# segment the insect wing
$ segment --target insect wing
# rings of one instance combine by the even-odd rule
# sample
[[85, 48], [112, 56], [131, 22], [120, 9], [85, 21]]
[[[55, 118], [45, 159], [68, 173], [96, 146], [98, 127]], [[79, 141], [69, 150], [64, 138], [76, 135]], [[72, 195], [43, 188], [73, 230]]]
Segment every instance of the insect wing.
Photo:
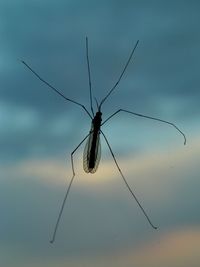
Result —
[[97, 137], [97, 141], [95, 155], [95, 163], [94, 168], [89, 172], [94, 173], [97, 171], [101, 157], [101, 149], [100, 136], [100, 132]]
[[95, 151], [94, 156], [94, 165], [92, 169], [89, 165], [89, 164], [91, 156], [91, 150], [93, 138], [93, 127], [92, 127], [84, 149], [83, 158], [83, 168], [86, 173], [95, 173], [98, 167], [100, 161], [101, 155], [101, 147], [100, 138], [100, 134], [97, 135]]

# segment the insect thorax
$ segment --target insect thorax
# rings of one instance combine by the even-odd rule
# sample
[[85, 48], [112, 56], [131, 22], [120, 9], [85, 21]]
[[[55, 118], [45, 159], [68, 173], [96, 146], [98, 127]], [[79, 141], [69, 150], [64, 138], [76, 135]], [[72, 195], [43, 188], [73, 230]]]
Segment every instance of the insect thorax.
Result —
[[102, 118], [102, 114], [99, 110], [98, 112], [96, 112], [95, 116], [92, 121], [93, 129], [95, 130], [99, 130], [101, 125]]

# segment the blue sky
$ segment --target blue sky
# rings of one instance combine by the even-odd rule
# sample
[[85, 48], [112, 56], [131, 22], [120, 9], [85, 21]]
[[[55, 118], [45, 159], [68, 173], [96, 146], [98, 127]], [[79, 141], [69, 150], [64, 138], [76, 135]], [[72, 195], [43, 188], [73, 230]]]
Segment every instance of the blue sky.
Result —
[[[199, 74], [200, 64], [199, 1], [75, 1], [45, 1], [0, 0], [0, 29], [1, 35], [0, 58], [0, 201], [1, 218], [0, 227], [0, 265], [8, 267], [28, 266], [46, 267], [109, 266], [174, 267], [199, 266], [200, 228], [200, 215], [198, 211], [200, 181], [199, 176], [200, 141], [199, 136], [200, 131], [199, 118], [200, 78]], [[126, 189], [105, 143], [102, 138], [102, 158], [98, 171], [94, 174], [85, 174], [82, 167], [82, 156], [84, 145], [78, 150], [75, 159], [76, 177], [59, 227], [56, 241], [52, 246], [49, 243], [60, 206], [71, 177], [70, 154], [88, 132], [91, 122], [80, 108], [63, 100], [29, 72], [19, 60], [24, 60], [34, 68], [40, 75], [68, 97], [82, 103], [89, 109], [89, 95], [85, 45], [85, 36], [89, 37], [89, 48], [93, 94], [100, 101], [117, 80], [136, 40], [140, 41], [133, 58], [125, 74], [118, 87], [102, 108], [103, 120], [120, 108], [160, 118], [174, 123], [187, 135], [187, 145], [183, 146], [183, 138], [177, 131], [168, 125], [124, 114], [117, 116], [104, 126], [104, 130], [123, 173], [155, 224], [160, 228], [156, 231], [151, 229], [134, 200]]]

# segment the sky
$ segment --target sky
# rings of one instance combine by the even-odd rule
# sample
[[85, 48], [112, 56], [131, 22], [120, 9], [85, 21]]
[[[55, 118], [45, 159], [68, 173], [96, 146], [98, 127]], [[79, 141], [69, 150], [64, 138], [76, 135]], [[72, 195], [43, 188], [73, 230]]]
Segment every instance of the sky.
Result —
[[[200, 260], [200, 218], [199, 207], [200, 169], [199, 165], [200, 151], [200, 126], [199, 122], [200, 76], [200, 32], [199, 1], [118, 0], [86, 1], [74, 0], [41, 1], [33, 0], [0, 0], [0, 155], [0, 266], [11, 267], [54, 267], [106, 267], [131, 266], [148, 267], [198, 267]], [[76, 175], [62, 217], [54, 244], [49, 243], [63, 199], [72, 175], [70, 154], [88, 133], [91, 125], [91, 120], [81, 107], [66, 101], [37, 79], [19, 60], [24, 60], [43, 78], [62, 92], [65, 96], [82, 104], [90, 111], [89, 91], [85, 42], [88, 35], [92, 89], [93, 95], [99, 102], [117, 81], [135, 43], [139, 40], [134, 56], [117, 88], [102, 106], [103, 121], [120, 108], [165, 120], [173, 123], [183, 131], [187, 138], [187, 145], [179, 132], [170, 125], [138, 117], [125, 113], [118, 114], [102, 127], [120, 167], [129, 184], [158, 229], [152, 229], [136, 203], [126, 188], [103, 137], [101, 135], [102, 157], [96, 174], [84, 174], [82, 163], [84, 144], [74, 154], [74, 163]]]

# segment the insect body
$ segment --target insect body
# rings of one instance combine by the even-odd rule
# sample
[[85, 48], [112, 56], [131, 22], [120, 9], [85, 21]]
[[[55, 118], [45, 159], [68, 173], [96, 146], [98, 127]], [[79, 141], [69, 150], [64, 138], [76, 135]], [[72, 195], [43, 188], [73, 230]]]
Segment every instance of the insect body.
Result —
[[102, 118], [101, 107], [111, 94], [115, 90], [124, 74], [126, 69], [129, 64], [132, 57], [137, 46], [139, 41], [137, 41], [134, 47], [131, 52], [129, 57], [117, 81], [114, 85], [108, 92], [99, 105], [95, 97], [97, 108], [97, 112], [94, 116], [92, 91], [90, 69], [88, 50], [88, 39], [86, 36], [86, 54], [88, 71], [89, 83], [90, 111], [82, 104], [74, 100], [70, 99], [65, 96], [48, 82], [45, 80], [36, 72], [24, 61], [21, 61], [35, 76], [55, 92], [67, 101], [72, 103], [82, 108], [86, 113], [92, 121], [91, 124], [91, 129], [89, 133], [85, 137], [71, 153], [72, 177], [69, 184], [57, 219], [52, 238], [50, 242], [53, 243], [55, 239], [58, 227], [64, 207], [72, 185], [75, 176], [74, 163], [73, 158], [74, 154], [83, 143], [87, 139], [86, 145], [84, 150], [83, 161], [83, 168], [86, 173], [95, 173], [98, 167], [100, 159], [101, 152], [100, 141], [100, 135], [101, 133], [108, 147], [112, 157], [119, 172], [128, 190], [137, 203], [152, 228], [157, 229], [157, 228], [151, 221], [149, 217], [141, 204], [125, 178], [125, 177], [120, 168], [114, 154], [107, 138], [101, 129], [101, 127], [113, 117], [120, 113], [127, 113], [131, 115], [137, 116], [153, 120], [160, 122], [165, 123], [173, 127], [183, 136], [184, 140], [184, 144], [186, 144], [186, 138], [183, 132], [174, 124], [165, 120], [141, 114], [131, 111], [124, 109], [119, 109], [112, 114], [105, 120], [102, 123]]
[[84, 150], [83, 159], [83, 167], [85, 172], [88, 173], [95, 173], [98, 167], [100, 161], [101, 153], [100, 135], [100, 131], [101, 123], [102, 119], [101, 118], [102, 114], [99, 110], [92, 121], [90, 133]]

